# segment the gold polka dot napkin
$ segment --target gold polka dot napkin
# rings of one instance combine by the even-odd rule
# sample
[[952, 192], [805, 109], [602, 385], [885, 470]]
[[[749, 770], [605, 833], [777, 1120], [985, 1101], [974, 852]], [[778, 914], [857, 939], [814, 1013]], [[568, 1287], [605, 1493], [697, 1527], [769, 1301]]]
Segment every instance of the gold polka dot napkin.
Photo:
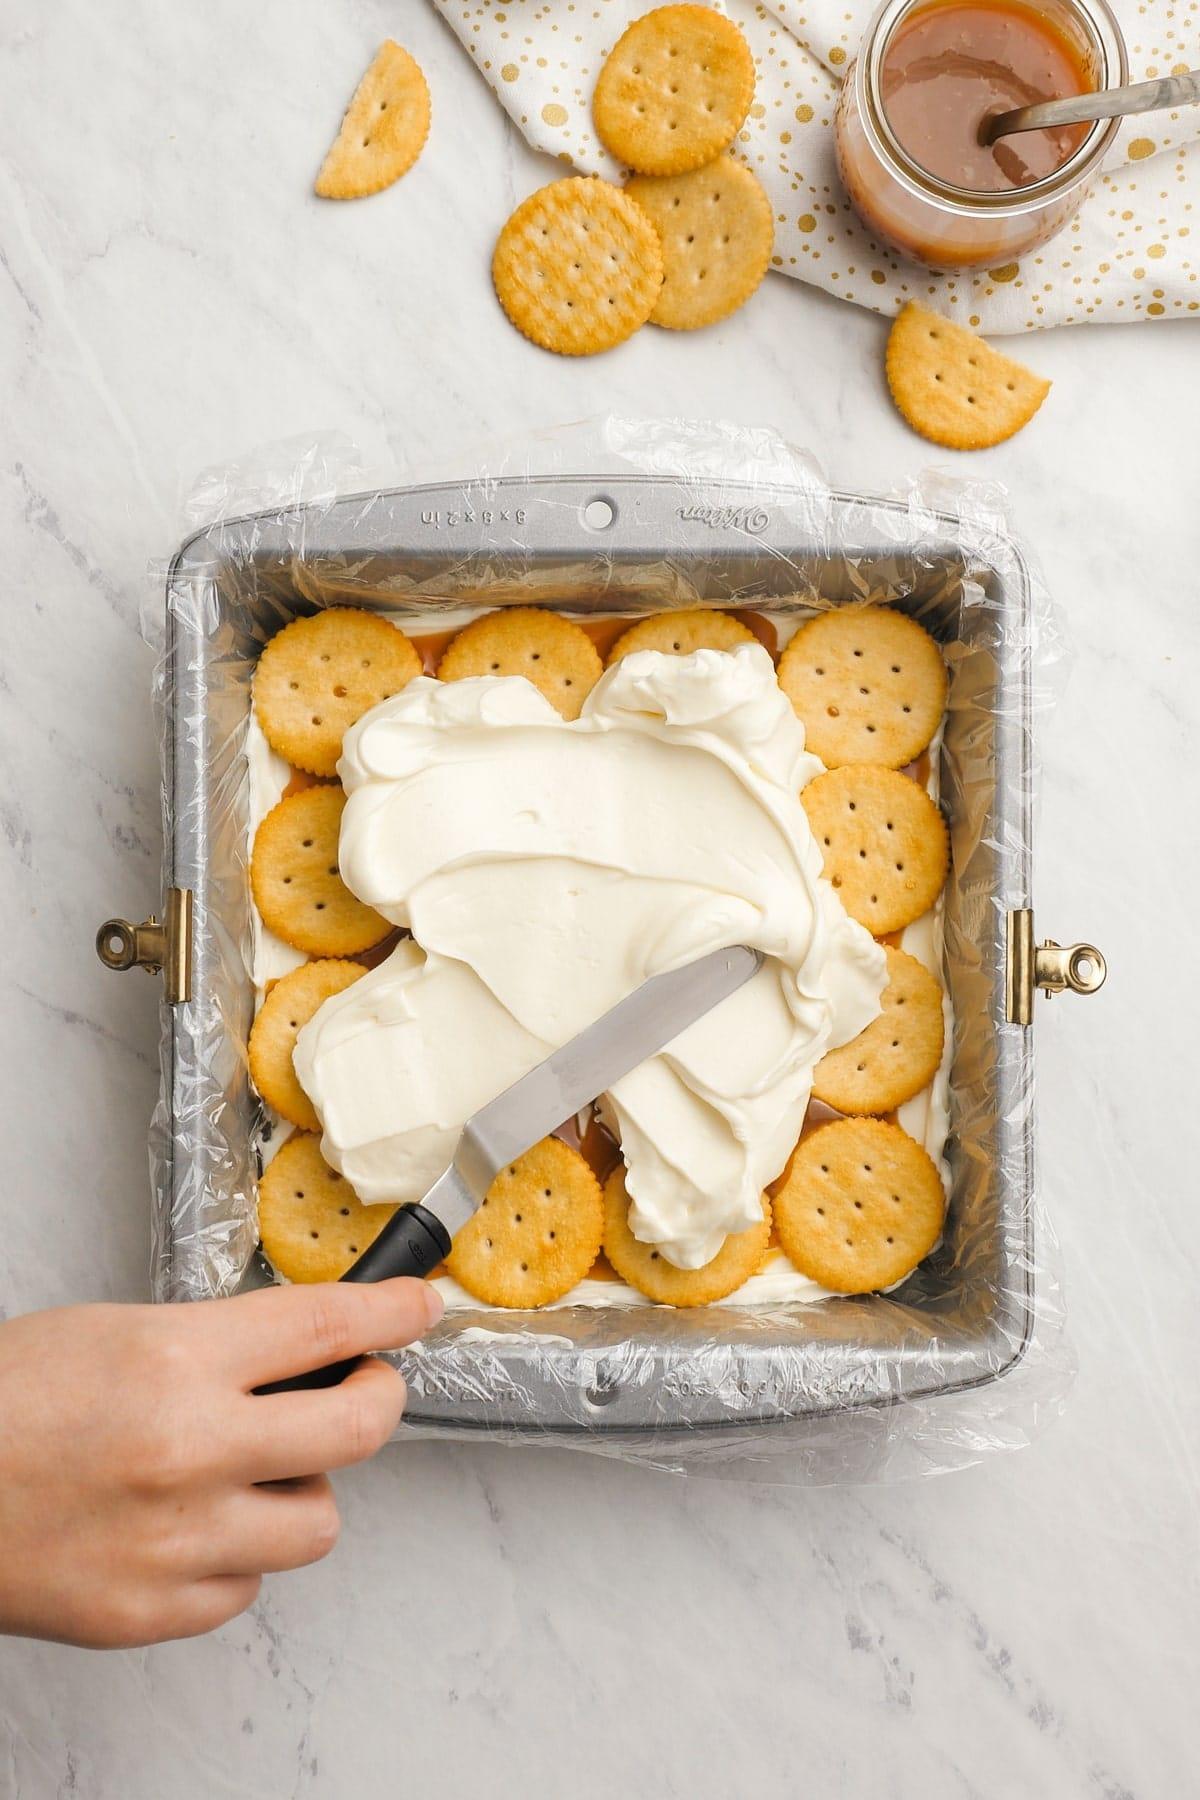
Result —
[[[1068, 323], [1186, 316], [1200, 311], [1200, 179], [1200, 107], [1128, 119], [1078, 218], [1051, 241], [1019, 260], [990, 270], [936, 277], [882, 247], [856, 219], [841, 189], [834, 162], [832, 120], [839, 82], [853, 57], [873, 6], [860, 0], [728, 0], [720, 7], [742, 27], [756, 57], [756, 98], [736, 150], [763, 180], [776, 214], [775, 267], [838, 296], [889, 314], [915, 296], [972, 325], [998, 333]], [[651, 9], [650, 0], [433, 0], [530, 143], [584, 171], [619, 179], [621, 172], [596, 139], [591, 117], [591, 94], [605, 55], [631, 20]], [[1127, 40], [1133, 81], [1200, 66], [1200, 0], [1113, 0]]]

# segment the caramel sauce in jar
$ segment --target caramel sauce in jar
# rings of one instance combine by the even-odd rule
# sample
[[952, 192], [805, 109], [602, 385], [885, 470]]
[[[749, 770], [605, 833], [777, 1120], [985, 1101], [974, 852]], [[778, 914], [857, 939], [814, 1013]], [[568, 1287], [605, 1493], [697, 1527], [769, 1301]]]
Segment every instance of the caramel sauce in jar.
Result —
[[849, 199], [873, 234], [905, 256], [936, 269], [986, 267], [997, 271], [1054, 234], [1076, 212], [1116, 133], [1116, 120], [1015, 135], [984, 147], [978, 138], [986, 118], [1016, 107], [1120, 85], [1129, 78], [1124, 42], [1107, 0], [883, 0], [841, 89], [836, 116], [837, 162]]
[[895, 137], [913, 160], [938, 180], [977, 192], [1022, 188], [1055, 173], [1069, 158], [1089, 133], [1086, 125], [1018, 134], [987, 146], [980, 143], [980, 129], [988, 118], [1017, 107], [1087, 93], [1093, 84], [1079, 48], [1043, 14], [1018, 0], [938, 0], [911, 13], [894, 33], [883, 55], [881, 87], [884, 112]]

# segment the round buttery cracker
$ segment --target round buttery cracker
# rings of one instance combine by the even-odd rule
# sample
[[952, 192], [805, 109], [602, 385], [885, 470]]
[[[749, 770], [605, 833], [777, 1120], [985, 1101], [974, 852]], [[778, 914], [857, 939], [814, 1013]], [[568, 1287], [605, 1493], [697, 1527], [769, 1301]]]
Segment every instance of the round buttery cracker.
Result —
[[830, 767], [867, 763], [897, 769], [914, 760], [929, 743], [940, 722], [946, 703], [947, 675], [940, 649], [918, 623], [891, 608], [840, 606], [818, 615], [800, 628], [784, 650], [778, 667], [779, 682], [805, 726], [806, 747]]
[[649, 319], [659, 294], [663, 273], [661, 244], [652, 222], [632, 198], [618, 188], [595, 177], [564, 178], [534, 193], [519, 205], [502, 228], [493, 254], [492, 273], [497, 298], [513, 325], [534, 344], [563, 355], [589, 355], [615, 347]]
[[254, 676], [254, 706], [260, 725], [272, 748], [294, 766], [324, 778], [335, 774], [345, 732], [367, 711], [402, 688], [421, 671], [421, 659], [411, 642], [388, 620], [364, 610], [338, 607], [296, 619], [271, 639], [261, 654]]
[[649, 215], [659, 233], [663, 246], [664, 282], [650, 321], [668, 329], [691, 330], [717, 322], [736, 311], [758, 287], [769, 268], [773, 245], [773, 215], [770, 200], [754, 173], [728, 156], [702, 168], [674, 176], [633, 176], [625, 189]]
[[340, 787], [321, 784], [298, 792], [281, 801], [263, 820], [257, 830], [251, 860], [251, 881], [254, 900], [267, 928], [295, 948], [313, 956], [352, 956], [379, 943], [393, 929], [385, 918], [359, 900], [342, 881], [338, 865], [339, 828], [346, 798]]
[[614, 45], [598, 77], [593, 98], [593, 116], [598, 136], [612, 155], [631, 169], [650, 175], [676, 175], [709, 163], [730, 146], [749, 111], [755, 87], [754, 60], [745, 38], [732, 20], [704, 5], [677, 4], [657, 8], [635, 20]]
[[387, 1204], [363, 1206], [348, 1181], [331, 1168], [322, 1155], [317, 1135], [298, 1131], [283, 1144], [260, 1177], [258, 1213], [260, 1239], [264, 1253], [278, 1274], [293, 1282], [336, 1281], [376, 1237], [397, 1208]]
[[589, 1165], [578, 1152], [556, 1138], [546, 1138], [496, 1177], [474, 1217], [458, 1232], [446, 1263], [447, 1271], [476, 1299], [505, 1308], [538, 1308], [564, 1296], [587, 1275], [600, 1251], [603, 1224], [601, 1190]]
[[669, 1262], [655, 1246], [636, 1239], [628, 1224], [629, 1202], [623, 1165], [618, 1165], [606, 1182], [604, 1192], [604, 1250], [608, 1261], [623, 1280], [653, 1301], [678, 1307], [703, 1305], [727, 1297], [758, 1271], [770, 1246], [771, 1204], [764, 1195], [762, 1221], [746, 1230], [729, 1235], [715, 1257], [699, 1269], [682, 1269]]
[[826, 1054], [815, 1068], [813, 1098], [844, 1114], [876, 1114], [891, 1111], [918, 1093], [932, 1079], [940, 1063], [944, 1044], [943, 991], [934, 976], [914, 957], [889, 945], [886, 949], [887, 984], [881, 996], [881, 1013], [851, 1042]]
[[618, 638], [608, 653], [607, 663], [609, 667], [629, 654], [640, 651], [656, 651], [666, 654], [687, 655], [702, 648], [730, 652], [744, 644], [759, 642], [749, 628], [731, 614], [709, 609], [684, 609], [674, 612], [652, 615], [636, 622]]
[[420, 154], [429, 133], [431, 110], [429, 88], [421, 69], [409, 52], [389, 39], [381, 47], [353, 95], [338, 134], [328, 152], [314, 185], [319, 197], [340, 200], [364, 197], [386, 188], [408, 171]]
[[831, 770], [813, 779], [800, 795], [824, 862], [823, 872], [837, 890], [847, 912], [876, 936], [902, 929], [929, 909], [941, 890], [948, 869], [948, 838], [944, 820], [926, 791], [905, 775], [885, 768], [854, 766]]
[[363, 964], [330, 958], [309, 962], [287, 973], [272, 986], [252, 1026], [249, 1041], [249, 1069], [254, 1086], [262, 1099], [286, 1120], [306, 1131], [320, 1130], [320, 1120], [296, 1076], [292, 1059], [298, 1034], [328, 998], [344, 990], [364, 974]]
[[917, 433], [942, 446], [959, 450], [991, 447], [1010, 438], [1036, 414], [1052, 384], [992, 348], [972, 332], [910, 302], [898, 314], [887, 340], [886, 371], [891, 396], [901, 414]]
[[566, 720], [577, 719], [585, 698], [600, 677], [603, 667], [598, 651], [584, 629], [555, 613], [530, 607], [511, 607], [492, 612], [473, 621], [452, 640], [439, 661], [438, 676], [445, 681], [493, 675], [526, 677]]
[[835, 1121], [812, 1132], [798, 1145], [782, 1187], [775, 1193], [774, 1212], [779, 1243], [800, 1272], [835, 1293], [869, 1293], [895, 1284], [913, 1270], [935, 1245], [942, 1229], [945, 1200], [940, 1174], [927, 1152], [895, 1124], [857, 1118]]

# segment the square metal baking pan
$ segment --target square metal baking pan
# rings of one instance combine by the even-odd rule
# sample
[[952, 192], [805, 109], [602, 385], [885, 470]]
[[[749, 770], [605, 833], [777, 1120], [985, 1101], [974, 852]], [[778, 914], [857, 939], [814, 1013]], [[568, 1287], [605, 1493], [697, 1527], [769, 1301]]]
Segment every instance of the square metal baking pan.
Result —
[[694, 602], [751, 606], [767, 615], [880, 597], [911, 611], [943, 644], [951, 676], [941, 781], [953, 852], [945, 916], [948, 967], [957, 1024], [952, 1073], [951, 1202], [943, 1244], [896, 1294], [764, 1308], [561, 1310], [539, 1314], [461, 1313], [405, 1358], [412, 1423], [454, 1431], [624, 1434], [631, 1441], [678, 1430], [717, 1435], [742, 1423], [800, 1428], [805, 1421], [964, 1389], [1000, 1379], [1023, 1355], [1035, 1323], [1034, 1159], [1029, 1014], [1034, 980], [1087, 989], [1103, 961], [1033, 949], [1031, 902], [1031, 584], [1026, 562], [1011, 537], [875, 498], [723, 481], [627, 476], [511, 479], [380, 492], [225, 521], [186, 542], [169, 571], [161, 697], [164, 744], [165, 922], [102, 927], [100, 951], [115, 966], [162, 963], [169, 988], [163, 1011], [163, 1101], [155, 1123], [155, 1290], [159, 1298], [200, 1298], [266, 1279], [253, 1251], [258, 1103], [248, 1081], [245, 1046], [255, 1002], [245, 960], [250, 931], [244, 741], [254, 664], [265, 641], [290, 617], [336, 601], [386, 609], [430, 630], [445, 609], [540, 600], [566, 612], [644, 612]]

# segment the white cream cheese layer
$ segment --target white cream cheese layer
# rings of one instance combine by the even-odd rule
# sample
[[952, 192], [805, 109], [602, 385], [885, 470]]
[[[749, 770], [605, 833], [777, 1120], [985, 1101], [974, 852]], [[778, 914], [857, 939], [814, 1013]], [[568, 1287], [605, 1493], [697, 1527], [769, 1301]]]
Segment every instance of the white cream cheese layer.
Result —
[[342, 876], [356, 894], [413, 935], [379, 968], [327, 1003], [299, 1037], [294, 1065], [323, 1122], [323, 1152], [366, 1202], [417, 1199], [444, 1167], [468, 1115], [652, 974], [739, 940], [766, 952], [765, 968], [744, 988], [617, 1084], [604, 1104], [626, 1159], [633, 1231], [681, 1267], [700, 1266], [758, 1216], [760, 1191], [780, 1172], [801, 1128], [816, 1060], [860, 1031], [877, 1013], [886, 970], [883, 953], [827, 884], [798, 792], [823, 766], [804, 751], [804, 731], [778, 686], [770, 657], [758, 645], [679, 658], [647, 652], [624, 658], [594, 688], [578, 720], [566, 723], [527, 681], [489, 678], [446, 684], [419, 677], [348, 732], [339, 769], [348, 796], [339, 851]]
[[951, 1184], [945, 1151], [949, 1130], [950, 1074], [953, 1060], [954, 1018], [943, 962], [943, 921], [944, 895], [939, 897], [933, 908], [906, 928], [901, 937], [901, 947], [934, 975], [942, 989], [944, 1035], [942, 1056], [932, 1081], [918, 1093], [899, 1107], [896, 1114], [897, 1124], [926, 1149], [938, 1167], [948, 1196]]

